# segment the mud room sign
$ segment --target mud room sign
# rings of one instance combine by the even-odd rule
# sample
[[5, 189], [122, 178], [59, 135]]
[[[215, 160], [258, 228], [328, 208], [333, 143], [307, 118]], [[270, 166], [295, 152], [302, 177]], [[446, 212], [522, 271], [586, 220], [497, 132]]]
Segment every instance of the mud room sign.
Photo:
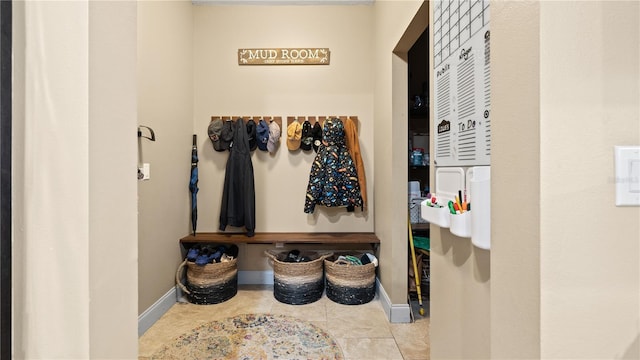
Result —
[[328, 48], [256, 48], [254, 49], [238, 49], [238, 65], [329, 65], [330, 61], [330, 52]]

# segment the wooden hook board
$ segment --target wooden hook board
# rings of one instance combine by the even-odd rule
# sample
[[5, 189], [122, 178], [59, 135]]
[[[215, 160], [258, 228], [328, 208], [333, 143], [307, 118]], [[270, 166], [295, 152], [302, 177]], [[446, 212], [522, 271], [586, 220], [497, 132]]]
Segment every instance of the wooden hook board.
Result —
[[237, 120], [241, 118], [246, 122], [253, 120], [257, 124], [261, 120], [265, 120], [268, 124], [272, 121], [276, 122], [282, 130], [282, 117], [280, 116], [226, 116], [222, 116], [216, 115], [218, 116], [211, 116], [211, 121], [218, 119], [225, 121], [233, 121]]
[[338, 118], [343, 121], [346, 121], [347, 117], [354, 121], [357, 127], [359, 128], [358, 117], [356, 116], [287, 116], [287, 127], [296, 120], [301, 124], [308, 120], [312, 126], [318, 121], [322, 127], [324, 125], [324, 121], [329, 118]]

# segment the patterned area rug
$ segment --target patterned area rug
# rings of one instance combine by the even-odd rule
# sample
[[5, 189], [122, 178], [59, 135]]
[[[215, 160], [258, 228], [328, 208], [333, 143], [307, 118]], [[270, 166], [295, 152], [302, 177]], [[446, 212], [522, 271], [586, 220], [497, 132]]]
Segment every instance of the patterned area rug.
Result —
[[294, 318], [280, 315], [260, 314], [244, 314], [222, 320], [210, 322], [200, 326], [180, 336], [173, 342], [154, 354], [151, 359], [260, 359], [343, 359], [343, 353], [333, 338], [324, 330], [310, 323]]

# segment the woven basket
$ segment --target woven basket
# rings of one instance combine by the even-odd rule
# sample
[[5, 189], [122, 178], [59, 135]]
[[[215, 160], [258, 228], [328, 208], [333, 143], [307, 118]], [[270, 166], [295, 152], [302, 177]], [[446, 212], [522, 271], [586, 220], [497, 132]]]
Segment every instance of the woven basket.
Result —
[[[176, 281], [188, 298], [190, 302], [197, 304], [217, 304], [228, 300], [237, 294], [237, 258], [227, 262], [207, 264], [203, 266], [197, 265], [193, 262], [185, 260], [179, 267], [176, 274]], [[186, 286], [181, 282], [182, 272], [185, 265], [187, 269], [186, 280]]]
[[[325, 260], [324, 263], [326, 275], [326, 293], [328, 298], [337, 303], [348, 305], [356, 305], [368, 303], [375, 297], [376, 288], [375, 279], [375, 265], [371, 263], [363, 265], [336, 264], [334, 263], [340, 255], [347, 255], [347, 253], [343, 254], [337, 254]], [[364, 254], [355, 254], [356, 257], [360, 257]], [[355, 255], [350, 251], [349, 255]]]
[[419, 223], [427, 223], [428, 221], [422, 218], [421, 213], [421, 205], [422, 201], [426, 200], [426, 198], [418, 197], [416, 198], [412, 198], [410, 201], [409, 205], [410, 217], [410, 221], [412, 224]]
[[332, 255], [332, 253], [322, 254], [315, 252], [301, 252], [301, 255], [306, 256], [312, 260], [308, 262], [291, 263], [282, 261], [286, 258], [288, 251], [278, 253], [267, 249], [264, 254], [273, 260], [274, 276], [274, 297], [279, 301], [286, 304], [299, 305], [311, 303], [320, 299], [324, 290], [323, 260], [327, 257]]

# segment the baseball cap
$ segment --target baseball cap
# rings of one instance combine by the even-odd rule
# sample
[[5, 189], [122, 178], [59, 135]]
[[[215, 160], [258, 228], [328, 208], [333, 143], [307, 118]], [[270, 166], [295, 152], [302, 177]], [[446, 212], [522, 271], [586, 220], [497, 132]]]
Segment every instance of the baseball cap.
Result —
[[[257, 146], [256, 131], [256, 125], [254, 121], [255, 120], [250, 119], [246, 124], [247, 136], [248, 134], [249, 147], [250, 151], [251, 151], [255, 150]], [[243, 121], [243, 118], [238, 120]]]
[[229, 120], [223, 122], [223, 126], [219, 137], [220, 151], [230, 150], [233, 141], [234, 133], [233, 121]]
[[257, 127], [256, 131], [257, 141], [257, 148], [263, 151], [267, 151], [267, 144], [269, 137], [269, 127], [265, 121], [261, 119], [258, 124]]
[[215, 151], [225, 151], [221, 147], [220, 139], [220, 135], [223, 127], [223, 121], [219, 118], [218, 118], [211, 121], [208, 127], [208, 135], [211, 141], [212, 141], [213, 147]]
[[269, 135], [267, 144], [267, 148], [270, 153], [274, 153], [275, 151], [281, 135], [281, 131], [279, 126], [277, 122], [273, 121], [271, 121], [269, 125]]
[[301, 138], [302, 128], [300, 123], [296, 119], [290, 124], [288, 125], [287, 130], [287, 146], [289, 150], [296, 150], [300, 148], [301, 142]]
[[313, 127], [311, 132], [312, 134], [313, 141], [312, 145], [315, 152], [317, 153], [320, 145], [322, 144], [322, 129], [320, 125], [320, 122], [316, 122]]
[[311, 131], [312, 127], [310, 122], [307, 120], [305, 120], [302, 126], [302, 130], [300, 148], [305, 151], [309, 151], [312, 149], [313, 137]]

